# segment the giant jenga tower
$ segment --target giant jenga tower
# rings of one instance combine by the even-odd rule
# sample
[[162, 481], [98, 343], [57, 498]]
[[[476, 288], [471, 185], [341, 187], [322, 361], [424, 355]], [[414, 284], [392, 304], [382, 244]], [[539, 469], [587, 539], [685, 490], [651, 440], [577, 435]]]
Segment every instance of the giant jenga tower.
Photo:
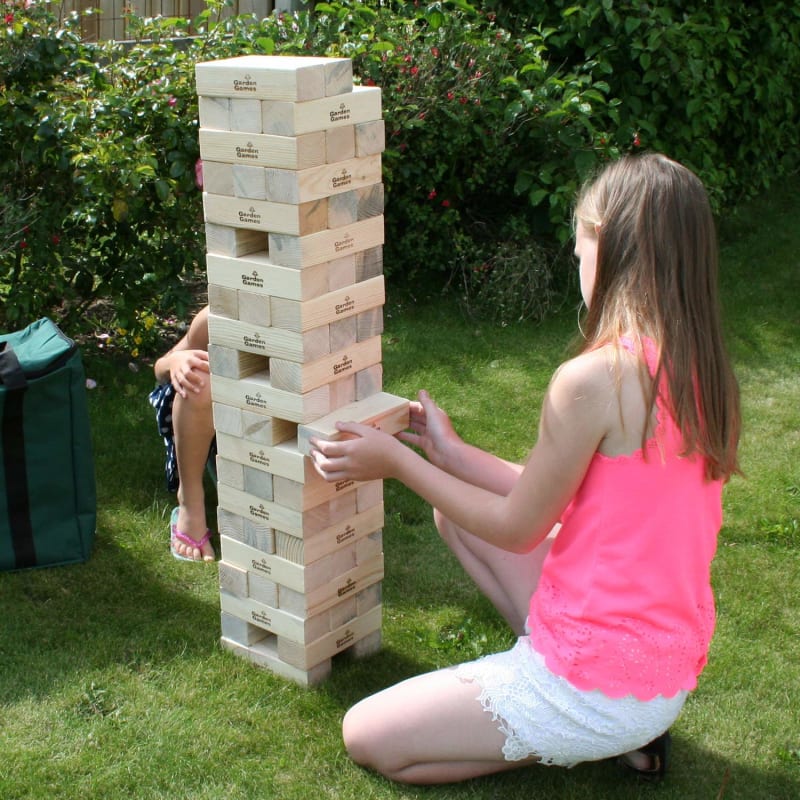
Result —
[[218, 522], [221, 539], [220, 585], [222, 645], [260, 665], [309, 686], [330, 674], [332, 656], [351, 648], [357, 654], [371, 653], [381, 645], [383, 486], [381, 481], [328, 483], [317, 475], [307, 454], [309, 437], [336, 438], [335, 420], [360, 421], [395, 433], [408, 425], [408, 401], [382, 392], [381, 335], [383, 328], [383, 192], [380, 160], [385, 140], [379, 88], [354, 86], [350, 59], [277, 56], [246, 56], [196, 65], [206, 228], [211, 382], [217, 444]]

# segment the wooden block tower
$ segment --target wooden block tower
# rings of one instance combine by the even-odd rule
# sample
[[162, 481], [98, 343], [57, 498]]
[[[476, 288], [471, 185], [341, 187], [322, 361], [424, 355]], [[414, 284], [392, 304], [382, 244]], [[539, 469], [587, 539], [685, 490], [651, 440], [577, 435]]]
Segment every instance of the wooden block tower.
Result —
[[345, 650], [368, 655], [381, 645], [383, 489], [382, 481], [327, 483], [316, 474], [307, 455], [309, 437], [336, 438], [336, 419], [360, 421], [395, 433], [408, 425], [408, 401], [382, 392], [381, 335], [383, 328], [383, 191], [380, 162], [385, 140], [379, 88], [354, 85], [350, 59], [254, 55], [196, 64], [209, 292], [209, 355], [218, 458], [218, 522], [221, 539], [220, 585], [222, 645], [257, 664], [305, 685], [317, 684], [330, 674], [332, 657]]

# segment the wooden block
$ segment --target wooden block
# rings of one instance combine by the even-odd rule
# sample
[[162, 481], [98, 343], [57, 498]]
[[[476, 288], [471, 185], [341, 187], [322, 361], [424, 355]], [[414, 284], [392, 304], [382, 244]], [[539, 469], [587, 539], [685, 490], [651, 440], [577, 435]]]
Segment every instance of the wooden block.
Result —
[[328, 326], [323, 324], [311, 329], [307, 328], [302, 332], [275, 326], [276, 321], [273, 317], [273, 327], [261, 327], [211, 313], [208, 316], [209, 338], [211, 343], [262, 355], [296, 361], [302, 363], [315, 360], [328, 354], [330, 350], [330, 336]]
[[357, 563], [362, 563], [376, 557], [379, 554], [383, 552], [383, 534], [382, 530], [378, 530], [362, 538], [356, 542], [356, 555]]
[[353, 86], [352, 92], [344, 94], [300, 102], [291, 102], [279, 100], [262, 100], [262, 130], [267, 134], [286, 136], [299, 136], [307, 133], [356, 124], [381, 119], [381, 91], [380, 87], [364, 86]]
[[359, 483], [356, 490], [357, 511], [364, 511], [372, 507], [383, 503], [383, 480], [374, 480], [366, 482]]
[[383, 274], [383, 245], [365, 249], [356, 254], [356, 280], [359, 282]]
[[302, 516], [304, 527], [304, 532], [314, 533], [340, 523], [356, 515], [356, 498], [354, 492], [346, 492], [303, 512]]
[[355, 157], [356, 150], [355, 143], [355, 126], [349, 125], [331, 129], [325, 131], [326, 155], [326, 161], [330, 164], [350, 159]]
[[356, 598], [355, 596], [350, 596], [330, 608], [331, 628], [334, 629], [344, 625], [353, 620], [358, 616]]
[[376, 629], [354, 643], [349, 651], [355, 659], [360, 659], [369, 657], [380, 651], [382, 640], [381, 629]]
[[242, 428], [241, 436], [254, 444], [274, 446], [291, 439], [296, 438], [297, 424], [290, 421], [242, 410], [241, 412]]
[[[356, 323], [356, 340], [360, 342], [382, 334], [384, 329], [383, 307], [379, 306], [357, 314]], [[240, 318], [241, 316], [241, 294], [240, 296]]]
[[274, 476], [269, 472], [245, 465], [243, 467], [243, 475], [244, 481], [243, 490], [249, 495], [263, 498], [270, 501], [274, 499], [273, 494], [273, 480]]
[[203, 174], [203, 190], [216, 194], [230, 196], [234, 195], [233, 165], [210, 161], [204, 161], [202, 166]]
[[298, 333], [304, 333], [340, 319], [355, 315], [384, 304], [385, 300], [385, 286], [383, 275], [302, 302], [275, 297], [270, 298], [271, 319], [274, 327]]
[[223, 433], [217, 433], [217, 452], [227, 459], [277, 476], [281, 476], [297, 482], [304, 483], [317, 474], [310, 462], [298, 451], [296, 439], [278, 444], [273, 447], [255, 444], [246, 439], [234, 437]]
[[[357, 205], [357, 219], [359, 221], [383, 214], [385, 205], [384, 194], [384, 186], [381, 182], [372, 185], [360, 188], [355, 190]], [[330, 209], [329, 211], [329, 221], [330, 219]]]
[[217, 285], [211, 284], [208, 288], [208, 301], [210, 312], [221, 317], [225, 317], [233, 319], [238, 319], [238, 293], [234, 290]]
[[226, 96], [216, 97], [198, 96], [198, 110], [199, 124], [201, 128], [206, 128], [222, 130], [230, 130], [230, 99]]
[[248, 596], [248, 573], [246, 569], [223, 562], [219, 562], [218, 567], [218, 573], [220, 589], [228, 592], [237, 596], [244, 597]]
[[358, 333], [357, 320], [357, 316], [350, 316], [331, 322], [329, 326], [331, 352], [333, 352], [354, 346], [358, 339]]
[[216, 344], [210, 342], [208, 349], [210, 369], [212, 374], [234, 379], [239, 379], [267, 370], [268, 359], [263, 355], [242, 351]]
[[[323, 294], [329, 291], [335, 291], [353, 285], [356, 281], [355, 255], [351, 254], [327, 263], [327, 267], [328, 281], [329, 287], [327, 291], [319, 294]], [[315, 266], [301, 271], [304, 273], [309, 270], [315, 269]], [[304, 298], [289, 298], [292, 299], [312, 299], [309, 297]]]
[[315, 361], [302, 364], [296, 362], [274, 358], [270, 359], [270, 379], [272, 387], [299, 394], [304, 394], [346, 375], [379, 363], [381, 359], [381, 338], [377, 336], [326, 356]]
[[377, 216], [340, 228], [323, 231], [305, 236], [294, 236], [270, 232], [268, 239], [268, 251], [271, 259], [274, 263], [289, 267], [304, 268], [319, 263], [331, 261], [351, 253], [356, 253], [384, 245], [384, 216]]
[[295, 423], [310, 422], [331, 412], [330, 391], [325, 385], [304, 395], [298, 395], [273, 388], [267, 374], [259, 374], [238, 380], [212, 375], [211, 384], [213, 401], [234, 406], [241, 409]]
[[206, 248], [209, 253], [235, 258], [262, 251], [266, 254], [267, 248], [267, 234], [261, 231], [236, 228], [231, 226], [219, 225], [206, 222], [205, 226], [206, 242]]
[[351, 373], [328, 384], [331, 407], [333, 409], [348, 405], [356, 401], [356, 386], [355, 375]]
[[244, 646], [249, 646], [264, 640], [271, 635], [266, 631], [243, 620], [229, 614], [225, 612], [221, 612], [221, 630], [223, 637]]
[[292, 646], [291, 641], [278, 637], [278, 655], [284, 662], [301, 669], [307, 669], [320, 662], [354, 646], [358, 641], [379, 630], [382, 622], [382, 607], [376, 607], [363, 616], [347, 623], [304, 647]]
[[[266, 179], [266, 171], [264, 167], [236, 164], [228, 166], [231, 172], [233, 191], [223, 193], [227, 195], [231, 194], [239, 198], [262, 200], [267, 200]], [[214, 193], [211, 187], [204, 184], [204, 189], [210, 193]]]
[[409, 401], [391, 394], [381, 392], [338, 409], [312, 423], [303, 424], [298, 427], [298, 450], [306, 455], [310, 453], [311, 448], [309, 440], [313, 437], [322, 440], [337, 441], [344, 435], [336, 429], [336, 421], [353, 421], [379, 429], [393, 435], [406, 429], [409, 423]]
[[244, 97], [231, 97], [230, 102], [230, 129], [234, 131], [261, 134], [261, 100]]
[[364, 156], [383, 152], [385, 148], [385, 122], [381, 119], [360, 123], [355, 126], [355, 152], [357, 156]]
[[252, 598], [258, 602], [271, 607], [278, 607], [278, 584], [270, 579], [260, 575], [245, 572], [249, 576], [248, 583], [248, 596]]
[[266, 635], [264, 639], [249, 645], [245, 645], [222, 635], [220, 642], [223, 647], [239, 657], [248, 661], [255, 666], [272, 672], [281, 677], [291, 680], [304, 687], [314, 687], [324, 682], [330, 675], [332, 671], [331, 659], [324, 660], [308, 669], [297, 668], [281, 660], [277, 652], [277, 637]]
[[230, 97], [245, 96], [256, 98], [271, 98], [292, 101], [305, 101], [323, 97], [327, 94], [337, 94], [349, 91], [352, 87], [352, 63], [350, 59], [300, 56], [247, 55], [196, 64], [195, 72], [198, 95]]
[[355, 376], [355, 400], [360, 401], [382, 391], [383, 387], [382, 377], [383, 373], [382, 365], [378, 364], [357, 372]]
[[266, 553], [275, 553], [275, 531], [269, 526], [251, 519], [244, 519], [243, 536], [241, 540], [243, 543], [259, 551]]
[[200, 128], [198, 136], [201, 159], [205, 160], [234, 164], [246, 164], [265, 167], [275, 167], [289, 169], [304, 169], [325, 164], [325, 133], [321, 131], [295, 137], [230, 131], [220, 131]]
[[[321, 478], [317, 473], [313, 472], [302, 482], [294, 481], [283, 476], [273, 475], [273, 481], [274, 501], [283, 506], [294, 510], [305, 511], [328, 502], [339, 494], [348, 491], [355, 491], [360, 484], [353, 481], [346, 481], [328, 482]], [[358, 508], [358, 502], [356, 498], [356, 511]]]
[[328, 198], [328, 229], [336, 229], [351, 225], [358, 221], [358, 194], [355, 190], [332, 196]]
[[216, 469], [218, 485], [223, 484], [240, 491], [244, 491], [244, 468], [242, 464], [234, 461], [218, 454], [216, 460]]
[[213, 422], [215, 430], [234, 436], [238, 437], [243, 436], [242, 410], [217, 403], [212, 403], [212, 412]]
[[271, 324], [271, 316], [269, 299], [261, 294], [242, 290], [238, 290], [239, 321], [253, 325], [263, 327], [269, 327]]
[[352, 158], [348, 160], [302, 170], [294, 170], [266, 168], [266, 199], [279, 203], [301, 204], [381, 183], [381, 155], [372, 155], [361, 158]]
[[204, 216], [206, 221], [217, 224], [302, 237], [327, 230], [327, 200], [320, 200], [296, 205], [217, 195], [204, 192], [203, 197]]
[[[312, 633], [319, 633], [319, 623], [315, 620], [309, 622], [296, 616], [264, 604], [250, 598], [240, 598], [225, 592], [220, 592], [220, 607], [222, 611], [246, 621], [276, 635], [285, 637], [289, 640], [303, 645], [312, 640]], [[307, 632], [307, 628], [314, 629]]]
[[218, 507], [217, 510], [217, 524], [220, 535], [224, 535], [240, 541], [244, 541], [244, 518], [239, 515]]
[[[341, 280], [339, 274], [344, 271], [342, 267], [332, 267], [340, 261], [332, 262], [330, 267], [326, 264], [322, 263], [303, 269], [297, 269], [274, 264], [265, 252], [237, 258], [214, 254], [207, 254], [207, 274], [209, 283], [236, 289], [244, 289], [255, 294], [281, 297], [301, 301], [308, 300], [342, 287], [338, 285], [330, 286], [330, 275], [336, 268], [336, 279]], [[351, 255], [353, 277], [355, 277], [355, 257]], [[355, 283], [354, 278], [349, 284]]]

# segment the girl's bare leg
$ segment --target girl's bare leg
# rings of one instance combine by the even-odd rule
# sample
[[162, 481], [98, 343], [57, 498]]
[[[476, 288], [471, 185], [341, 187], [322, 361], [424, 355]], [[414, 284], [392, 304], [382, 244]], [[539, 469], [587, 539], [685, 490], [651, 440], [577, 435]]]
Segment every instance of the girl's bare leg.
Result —
[[343, 722], [343, 737], [349, 754], [360, 765], [373, 769], [393, 780], [406, 783], [426, 784], [459, 781], [534, 763], [535, 759], [513, 762], [505, 761], [501, 750], [506, 737], [498, 729], [498, 724], [476, 699], [481, 691], [476, 683], [460, 681], [451, 668], [411, 678], [361, 701], [348, 711]]
[[511, 553], [488, 543], [454, 524], [435, 509], [434, 519], [440, 534], [470, 576], [508, 622], [517, 635], [523, 635], [531, 596], [538, 582], [544, 560], [549, 550], [556, 533], [556, 529], [533, 550], [525, 554]]
[[[203, 478], [210, 446], [214, 436], [211, 402], [210, 381], [198, 393], [189, 393], [185, 399], [176, 394], [173, 404], [173, 423], [177, 462], [180, 482], [178, 492], [179, 512], [177, 526], [179, 530], [197, 541], [201, 541], [207, 530]], [[176, 549], [179, 554], [198, 560], [214, 560], [214, 549], [209, 541], [199, 550], [176, 540]]]

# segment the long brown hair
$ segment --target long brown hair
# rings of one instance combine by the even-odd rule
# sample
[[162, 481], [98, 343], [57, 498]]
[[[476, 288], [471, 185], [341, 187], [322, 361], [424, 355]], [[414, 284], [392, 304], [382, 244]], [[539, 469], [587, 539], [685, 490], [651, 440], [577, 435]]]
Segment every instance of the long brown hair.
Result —
[[627, 156], [611, 164], [583, 189], [576, 204], [575, 221], [598, 236], [597, 267], [594, 286], [583, 328], [586, 339], [584, 351], [609, 343], [618, 345], [621, 336], [631, 335], [640, 343], [647, 336], [660, 349], [655, 375], [650, 383], [649, 402], [651, 411], [661, 378], [666, 378], [671, 411], [683, 436], [685, 456], [698, 452], [706, 459], [706, 475], [712, 479], [726, 479], [738, 471], [737, 450], [741, 423], [738, 387], [723, 343], [717, 285], [718, 251], [715, 226], [706, 191], [696, 175], [683, 166], [659, 154]]

